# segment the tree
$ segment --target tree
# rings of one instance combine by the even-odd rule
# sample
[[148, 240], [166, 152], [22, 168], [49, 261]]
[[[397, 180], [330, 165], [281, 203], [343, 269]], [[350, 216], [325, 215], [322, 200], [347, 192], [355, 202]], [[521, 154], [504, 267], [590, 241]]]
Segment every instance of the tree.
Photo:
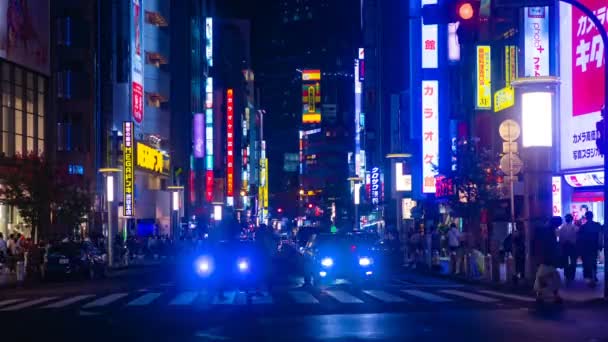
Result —
[[37, 241], [40, 230], [45, 223], [48, 222], [52, 199], [56, 191], [54, 174], [52, 168], [46, 160], [35, 154], [32, 153], [27, 155], [19, 155], [14, 157], [11, 161], [14, 167], [13, 172], [8, 172], [3, 177], [4, 184], [0, 190], [0, 202], [6, 205], [16, 207], [23, 220], [32, 228], [32, 235]]
[[92, 205], [92, 196], [87, 187], [77, 183], [67, 182], [63, 181], [61, 185], [61, 193], [54, 205], [56, 206], [55, 210], [58, 223], [62, 224], [68, 228], [70, 232], [74, 231], [76, 229], [87, 220], [87, 215], [90, 213]]
[[448, 198], [449, 205], [454, 213], [458, 216], [467, 219], [473, 219], [478, 218], [484, 208], [487, 208], [488, 203], [500, 197], [498, 178], [502, 176], [502, 172], [499, 168], [499, 163], [498, 156], [493, 154], [490, 150], [485, 149], [479, 150], [476, 143], [473, 138], [466, 140], [461, 140], [457, 145], [453, 155], [453, 160], [456, 166], [444, 176], [451, 180], [454, 187], [454, 195]]

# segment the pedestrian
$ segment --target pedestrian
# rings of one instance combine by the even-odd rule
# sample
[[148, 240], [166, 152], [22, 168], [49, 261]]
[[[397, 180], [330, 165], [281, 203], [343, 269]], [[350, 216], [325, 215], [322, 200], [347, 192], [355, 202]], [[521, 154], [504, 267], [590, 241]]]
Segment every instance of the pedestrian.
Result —
[[544, 291], [551, 291], [553, 295], [555, 303], [561, 304], [562, 300], [559, 294], [559, 289], [561, 281], [560, 275], [557, 271], [557, 267], [559, 263], [559, 246], [557, 240], [556, 230], [562, 225], [562, 218], [556, 216], [551, 218], [548, 225], [537, 230], [535, 242], [535, 253], [539, 260], [540, 264], [537, 271], [534, 285], [534, 289], [536, 293], [537, 302], [541, 303], [543, 300], [543, 295]]
[[570, 281], [574, 280], [576, 272], [577, 258], [578, 257], [576, 248], [578, 228], [577, 226], [573, 224], [573, 217], [570, 213], [565, 216], [565, 223], [559, 228], [558, 233], [559, 243], [561, 252], [562, 262], [564, 269], [564, 273], [566, 281]]
[[599, 249], [599, 243], [600, 233], [602, 229], [601, 225], [593, 220], [594, 216], [592, 211], [586, 211], [585, 216], [585, 222], [579, 229], [578, 235], [580, 254], [583, 261], [583, 272], [584, 278], [591, 287], [596, 286], [598, 280], [596, 276], [597, 264], [597, 257]]
[[[2, 233], [0, 233], [0, 266], [6, 263], [7, 251], [7, 244]], [[1, 269], [3, 267], [0, 267], [0, 268]]]
[[460, 246], [460, 239], [461, 235], [459, 230], [457, 228], [455, 223], [451, 223], [450, 228], [448, 231], [447, 235], [448, 239], [448, 246], [451, 254], [452, 253], [456, 253], [458, 250]]

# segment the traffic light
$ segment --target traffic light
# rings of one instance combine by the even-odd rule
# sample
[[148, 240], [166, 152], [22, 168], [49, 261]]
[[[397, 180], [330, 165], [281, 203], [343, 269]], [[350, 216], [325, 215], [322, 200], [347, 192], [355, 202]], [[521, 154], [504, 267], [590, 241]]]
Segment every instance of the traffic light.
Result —
[[278, 208], [277, 211], [279, 214], [283, 212], [283, 209], [282, 208]]
[[438, 0], [437, 4], [424, 5], [421, 10], [422, 21], [424, 25], [441, 24], [458, 23], [457, 33], [460, 43], [474, 41], [479, 30], [480, 14], [480, 0]]
[[311, 203], [309, 203], [308, 206], [309, 209], [312, 209], [313, 208], [313, 204]]

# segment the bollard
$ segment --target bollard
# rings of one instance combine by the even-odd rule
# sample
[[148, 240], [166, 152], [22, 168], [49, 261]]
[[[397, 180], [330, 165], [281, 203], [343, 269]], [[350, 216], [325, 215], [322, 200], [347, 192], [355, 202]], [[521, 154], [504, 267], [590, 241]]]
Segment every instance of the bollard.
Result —
[[24, 282], [25, 278], [25, 262], [23, 261], [17, 261], [16, 266], [16, 272], [17, 282], [21, 283]]
[[454, 274], [453, 275], [457, 273], [457, 257], [455, 252], [451, 252], [453, 253], [450, 253], [450, 274]]
[[506, 260], [506, 282], [508, 282], [515, 279], [514, 259], [511, 253], [508, 253]]

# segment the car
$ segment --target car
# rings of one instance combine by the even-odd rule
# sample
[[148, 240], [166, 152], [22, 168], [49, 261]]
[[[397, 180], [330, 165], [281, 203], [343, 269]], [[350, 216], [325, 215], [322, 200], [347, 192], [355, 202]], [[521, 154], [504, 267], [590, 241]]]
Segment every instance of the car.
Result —
[[44, 261], [42, 267], [42, 278], [45, 280], [56, 278], [64, 278], [78, 276], [93, 279], [97, 277], [105, 277], [107, 266], [105, 253], [89, 242], [80, 243], [68, 242], [64, 242], [50, 246], [44, 257]]
[[304, 250], [304, 254], [307, 276], [314, 280], [315, 285], [331, 282], [340, 278], [346, 279], [355, 284], [360, 284], [364, 281], [370, 281], [376, 279], [377, 268], [375, 262], [376, 256], [373, 248], [373, 238], [364, 235], [348, 233], [349, 234], [316, 234]]
[[190, 286], [200, 287], [217, 291], [221, 291], [230, 288], [237, 288], [248, 293], [252, 290], [259, 290], [267, 279], [269, 263], [260, 252], [259, 246], [253, 241], [221, 241], [194, 252], [182, 266], [187, 270], [186, 279]]

